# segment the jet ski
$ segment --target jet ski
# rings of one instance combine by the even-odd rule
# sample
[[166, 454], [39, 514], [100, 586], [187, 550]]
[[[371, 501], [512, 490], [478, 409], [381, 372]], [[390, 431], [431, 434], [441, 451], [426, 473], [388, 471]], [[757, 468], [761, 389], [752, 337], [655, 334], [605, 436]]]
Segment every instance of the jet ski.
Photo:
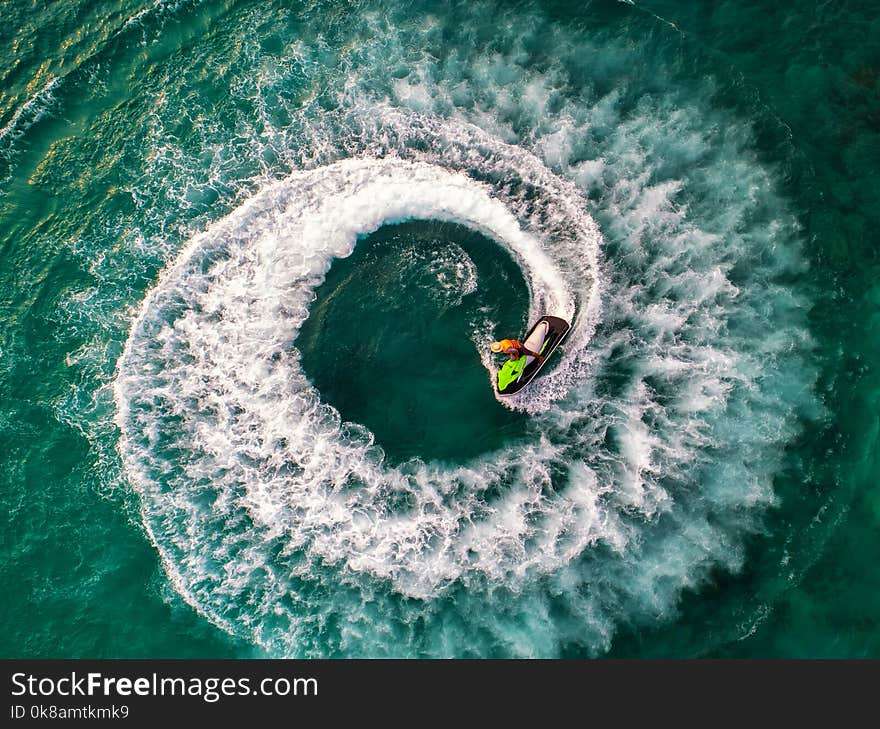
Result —
[[569, 323], [560, 318], [552, 316], [542, 316], [532, 327], [522, 341], [525, 348], [543, 356], [540, 360], [530, 355], [521, 356], [517, 359], [506, 362], [498, 372], [497, 383], [497, 393], [502, 396], [512, 395], [524, 389], [539, 373], [548, 360], [550, 356], [567, 334], [570, 328]]

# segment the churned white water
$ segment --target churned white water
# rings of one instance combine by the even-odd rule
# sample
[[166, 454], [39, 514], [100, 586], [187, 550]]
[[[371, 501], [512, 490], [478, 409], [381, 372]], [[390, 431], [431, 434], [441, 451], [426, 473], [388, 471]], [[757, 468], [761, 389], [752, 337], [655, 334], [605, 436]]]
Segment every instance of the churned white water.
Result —
[[[682, 589], [699, 584], [713, 568], [739, 569], [745, 539], [774, 500], [772, 479], [785, 445], [797, 433], [795, 414], [813, 409], [804, 300], [783, 282], [801, 270], [796, 225], [775, 190], [771, 174], [751, 155], [749, 129], [710, 107], [708, 89], [685, 94], [632, 93], [623, 80], [606, 93], [589, 87], [590, 62], [606, 81], [627, 50], [547, 26], [560, 58], [552, 65], [529, 64], [529, 30], [502, 27], [503, 48], [412, 57], [412, 41], [441, 44], [436, 27], [392, 29], [366, 15], [359, 44], [347, 47], [292, 45], [284, 59], [260, 58], [255, 80], [242, 78], [240, 92], [263, 114], [261, 130], [241, 130], [253, 159], [283, 158], [294, 172], [263, 176], [230, 214], [194, 231], [140, 305], [119, 363], [114, 392], [124, 474], [139, 496], [144, 524], [178, 593], [214, 623], [279, 655], [556, 655], [571, 645], [595, 654], [607, 648], [620, 622], [653, 621], [671, 616]], [[529, 440], [453, 467], [418, 459], [391, 467], [366, 426], [344, 421], [304, 377], [294, 341], [331, 261], [351, 253], [359, 237], [389, 222], [433, 218], [467, 225], [495, 241], [521, 267], [530, 289], [529, 321], [549, 312], [574, 324], [556, 367], [517, 398], [498, 405], [530, 412]], [[176, 181], [173, 195], [184, 204], [231, 172], [221, 147], [210, 159], [208, 175], [165, 133], [159, 110], [155, 127], [153, 171]], [[290, 76], [308, 90], [310, 75], [333, 89], [333, 104], [275, 96]], [[464, 259], [459, 267], [425, 261], [468, 293], [479, 295], [479, 279]], [[330, 58], [342, 69], [340, 78], [326, 82]], [[143, 245], [162, 251], [166, 241], [159, 236]], [[493, 366], [478, 335], [486, 370]]]

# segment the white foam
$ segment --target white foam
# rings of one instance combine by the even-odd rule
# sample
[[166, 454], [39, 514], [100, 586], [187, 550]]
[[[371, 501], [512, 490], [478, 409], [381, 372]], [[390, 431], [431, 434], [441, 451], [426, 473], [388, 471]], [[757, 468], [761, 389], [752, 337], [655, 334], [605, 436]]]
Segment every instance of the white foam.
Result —
[[[719, 124], [704, 107], [649, 97], [625, 112], [621, 90], [591, 100], [567, 92], [563, 66], [534, 72], [521, 42], [468, 59], [455, 75], [429, 54], [412, 64], [407, 33], [388, 32], [383, 18], [365, 18], [379, 40], [365, 36], [342, 62], [336, 109], [289, 107], [293, 129], [276, 130], [279, 156], [310, 168], [270, 186], [189, 242], [144, 301], [120, 362], [115, 388], [122, 460], [141, 499], [145, 524], [179, 593], [214, 622], [282, 655], [413, 653], [555, 655], [563, 644], [606, 648], [618, 621], [671, 614], [682, 586], [695, 585], [716, 565], [737, 568], [751, 513], [773, 502], [772, 479], [783, 445], [796, 431], [788, 412], [797, 396], [772, 384], [787, 377], [809, 389], [809, 372], [793, 353], [804, 345], [801, 302], [770, 281], [798, 265], [793, 228], [766, 172], [756, 165], [726, 118]], [[305, 381], [292, 343], [332, 257], [348, 255], [358, 238], [384, 223], [411, 218], [435, 218], [469, 225], [507, 247], [526, 274], [531, 293], [529, 319], [548, 312], [572, 318], [574, 326], [554, 370], [506, 405], [532, 410], [528, 443], [452, 467], [418, 460], [390, 469], [367, 429], [344, 422]], [[171, 144], [161, 158], [173, 179], [199, 176], [201, 170]], [[484, 346], [493, 324], [485, 320], [472, 332], [491, 386], [492, 364]], [[614, 254], [600, 263], [598, 229], [587, 209], [598, 211]], [[389, 55], [411, 70], [406, 79], [382, 79]], [[581, 42], [562, 36], [558, 56], [583, 57]], [[415, 623], [423, 618], [431, 645], [417, 646]], [[769, 224], [753, 211], [764, 203], [773, 207]], [[449, 625], [434, 612], [453, 604]], [[733, 283], [731, 271], [739, 260], [746, 272]], [[158, 239], [147, 243], [164, 252], [174, 245]], [[690, 208], [718, 198], [709, 213]]]
[[54, 93], [60, 82], [60, 78], [52, 77], [43, 87], [29, 98], [19, 107], [15, 111], [4, 127], [0, 129], [0, 157], [10, 162], [15, 153], [14, 145], [16, 141], [22, 137], [28, 129], [45, 117], [51, 110], [55, 101]]
[[[449, 473], [424, 463], [407, 475], [369, 457], [371, 435], [349, 442], [336, 412], [322, 404], [299, 370], [290, 346], [332, 257], [349, 255], [358, 237], [386, 223], [424, 217], [470, 225], [510, 249], [528, 273], [531, 289], [541, 291], [541, 306], [571, 319], [574, 295], [546, 249], [551, 244], [523, 231], [513, 214], [482, 186], [463, 175], [422, 163], [390, 159], [351, 159], [294, 176], [270, 187], [193, 241], [146, 298], [121, 361], [116, 386], [122, 455], [147, 507], [195, 526], [206, 519], [198, 494], [210, 483], [216, 510], [245, 508], [256, 529], [284, 536], [317, 559], [390, 580], [403, 593], [424, 599], [468, 571], [478, 571], [500, 580], [510, 573], [509, 560], [500, 559], [501, 553], [516, 552], [533, 526], [527, 517], [544, 501], [541, 492], [547, 482], [546, 445]], [[442, 493], [463, 478], [479, 491], [500, 477], [501, 463], [518, 464], [520, 485], [492, 509], [494, 516], [473, 527], [475, 500], [448, 504]], [[582, 495], [577, 509], [566, 499], [540, 507], [550, 531], [580, 544], [603, 537], [596, 517], [584, 524], [590, 536], [572, 537], [568, 532], [580, 529], [571, 516], [597, 504]], [[417, 507], [406, 516], [388, 512], [385, 498], [398, 491], [416, 499]], [[559, 562], [539, 552], [516, 568], [515, 574], [548, 569]], [[189, 453], [179, 461], [166, 462], [161, 440]], [[174, 483], [175, 500], [164, 504], [159, 494]], [[353, 478], [370, 487], [362, 492], [347, 488]], [[474, 550], [478, 558], [463, 560], [464, 549]], [[168, 535], [153, 535], [161, 548]]]

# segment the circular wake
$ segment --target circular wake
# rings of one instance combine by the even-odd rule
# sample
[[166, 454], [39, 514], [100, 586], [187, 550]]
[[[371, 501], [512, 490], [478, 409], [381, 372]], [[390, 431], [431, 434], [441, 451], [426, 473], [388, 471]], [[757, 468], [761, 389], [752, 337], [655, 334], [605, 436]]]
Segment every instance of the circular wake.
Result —
[[[504, 245], [525, 269], [532, 293], [529, 319], [549, 310], [577, 322], [562, 364], [521, 407], [546, 407], [583, 357], [595, 314], [598, 232], [585, 212], [567, 222], [568, 235], [557, 241], [544, 231], [527, 232], [487, 185], [425, 163], [388, 159], [353, 159], [298, 174], [267, 189], [193, 241], [147, 298], [122, 359], [116, 387], [124, 456], [131, 476], [145, 497], [160, 506], [162, 527], [188, 524], [184, 534], [154, 534], [171, 566], [181, 557], [230, 584], [246, 584], [255, 567], [252, 539], [267, 545], [281, 539], [304, 563], [327, 564], [389, 581], [400, 594], [426, 599], [458, 579], [510, 579], [505, 552], [518, 552], [540, 521], [550, 553], [519, 564], [515, 573], [545, 572], [565, 561], [564, 554], [552, 557], [560, 529], [583, 544], [604, 536], [593, 517], [576, 525], [583, 513], [568, 497], [550, 500], [538, 509], [554, 450], [539, 441], [521, 453], [509, 453], [445, 473], [436, 466], [415, 461], [404, 468], [386, 468], [370, 433], [356, 424], [343, 423], [303, 376], [293, 342], [332, 258], [350, 255], [357, 238], [387, 222], [433, 218], [468, 225]], [[484, 495], [502, 485], [508, 494], [490, 507]], [[593, 510], [597, 494], [581, 494], [577, 499]], [[220, 538], [220, 544], [201, 542], [202, 528]], [[486, 335], [474, 345], [485, 350]]]
[[[122, 461], [141, 501], [144, 523], [178, 592], [214, 623], [279, 655], [546, 655], [607, 649], [617, 624], [670, 616], [683, 588], [701, 583], [714, 567], [739, 568], [745, 536], [759, 528], [761, 512], [773, 503], [772, 478], [785, 443], [797, 433], [794, 414], [811, 406], [804, 303], [782, 282], [800, 269], [795, 226], [776, 198], [766, 172], [743, 154], [748, 134], [714, 137], [700, 130], [701, 111], [647, 98], [627, 108], [616, 91], [588, 103], [582, 97], [552, 98], [560, 70], [536, 77], [517, 71], [516, 52], [471, 61], [458, 85], [442, 80], [457, 68], [454, 58], [426, 64], [389, 82], [380, 101], [362, 87], [342, 90], [337, 108], [303, 112], [294, 122], [305, 168], [273, 183], [191, 240], [144, 300], [119, 363], [115, 389]], [[392, 467], [367, 427], [343, 420], [304, 376], [295, 340], [331, 261], [350, 254], [359, 238], [387, 223], [419, 219], [449, 221], [473, 228], [506, 249], [522, 270], [530, 291], [529, 322], [546, 313], [564, 317], [574, 325], [554, 368], [505, 405], [530, 412], [527, 441], [452, 466], [417, 458]], [[489, 377], [494, 369], [486, 348], [492, 322], [473, 336]]]

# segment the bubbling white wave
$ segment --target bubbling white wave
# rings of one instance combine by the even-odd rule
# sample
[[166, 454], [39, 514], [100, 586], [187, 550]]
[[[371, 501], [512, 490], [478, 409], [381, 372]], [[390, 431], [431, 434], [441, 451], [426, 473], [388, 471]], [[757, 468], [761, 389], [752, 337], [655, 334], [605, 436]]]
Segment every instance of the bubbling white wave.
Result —
[[[797, 232], [767, 173], [752, 158], [747, 128], [710, 113], [707, 95], [692, 104], [650, 95], [626, 103], [623, 89], [595, 98], [571, 87], [563, 65], [533, 71], [519, 40], [507, 52], [410, 62], [408, 35], [381, 31], [374, 45], [358, 42], [333, 109], [292, 106], [277, 154], [308, 168], [268, 187], [192, 240], [146, 298], [130, 332], [115, 383], [120, 454], [141, 502], [144, 522], [180, 595], [217, 625], [282, 655], [557, 655], [566, 647], [606, 650], [618, 623], [671, 615], [683, 587], [697, 585], [714, 567], [738, 568], [743, 560], [743, 539], [773, 498], [772, 482], [784, 445], [797, 433], [795, 412], [811, 407], [810, 374], [801, 353], [809, 347], [802, 299], [779, 281], [798, 273]], [[505, 247], [523, 269], [530, 289], [529, 319], [552, 312], [574, 322], [557, 367], [507, 405], [531, 411], [527, 441], [455, 467], [416, 460], [391, 468], [366, 427], [344, 422], [303, 377], [294, 341], [332, 258], [350, 254], [359, 236], [392, 221], [437, 218], [471, 226]], [[589, 53], [562, 33], [558, 49], [577, 68], [581, 57], [619, 52], [613, 44]], [[159, 154], [172, 179], [192, 177], [203, 163], [182, 157], [180, 170]], [[389, 55], [411, 70], [403, 80], [379, 72]], [[587, 208], [600, 218], [609, 255], [600, 263], [598, 230]], [[486, 325], [474, 339], [491, 374]], [[469, 285], [473, 272], [464, 262], [455, 279]], [[241, 146], [259, 156], [262, 137]]]
[[[310, 562], [334, 564], [392, 582], [395, 590], [412, 597], [429, 598], [450, 583], [478, 572], [497, 582], [555, 568], [584, 545], [601, 538], [615, 544], [621, 540], [612, 516], [598, 505], [602, 490], [587, 481], [555, 499], [543, 495], [554, 448], [545, 442], [453, 470], [418, 462], [387, 469], [369, 431], [345, 422], [319, 398], [302, 373], [292, 343], [333, 257], [350, 255], [357, 238], [385, 223], [420, 218], [454, 221], [472, 227], [507, 247], [527, 271], [532, 291], [531, 316], [549, 310], [571, 320], [576, 306], [591, 300], [593, 281], [570, 281], [554, 262], [553, 242], [523, 231], [513, 214], [481, 184], [434, 166], [395, 159], [356, 159], [297, 174], [269, 188], [194, 240], [146, 299], [120, 363], [116, 389], [123, 454], [128, 471], [144, 499], [147, 522], [172, 572], [178, 572], [176, 554], [186, 553], [186, 570], [211, 575], [219, 537], [201, 541], [202, 533], [235, 534], [244, 518], [251, 546], [236, 558], [222, 545], [224, 583], [246, 584], [255, 566], [247, 559], [276, 539], [284, 541], [284, 551], [301, 551]], [[489, 508], [480, 495], [505, 480], [517, 473], [506, 497]], [[590, 227], [579, 244], [594, 259], [598, 239]], [[534, 540], [544, 544], [522, 560], [523, 543]], [[394, 507], [403, 495], [415, 501], [403, 511]], [[513, 576], [506, 555], [519, 554]], [[574, 361], [579, 351], [571, 348], [564, 357]]]

